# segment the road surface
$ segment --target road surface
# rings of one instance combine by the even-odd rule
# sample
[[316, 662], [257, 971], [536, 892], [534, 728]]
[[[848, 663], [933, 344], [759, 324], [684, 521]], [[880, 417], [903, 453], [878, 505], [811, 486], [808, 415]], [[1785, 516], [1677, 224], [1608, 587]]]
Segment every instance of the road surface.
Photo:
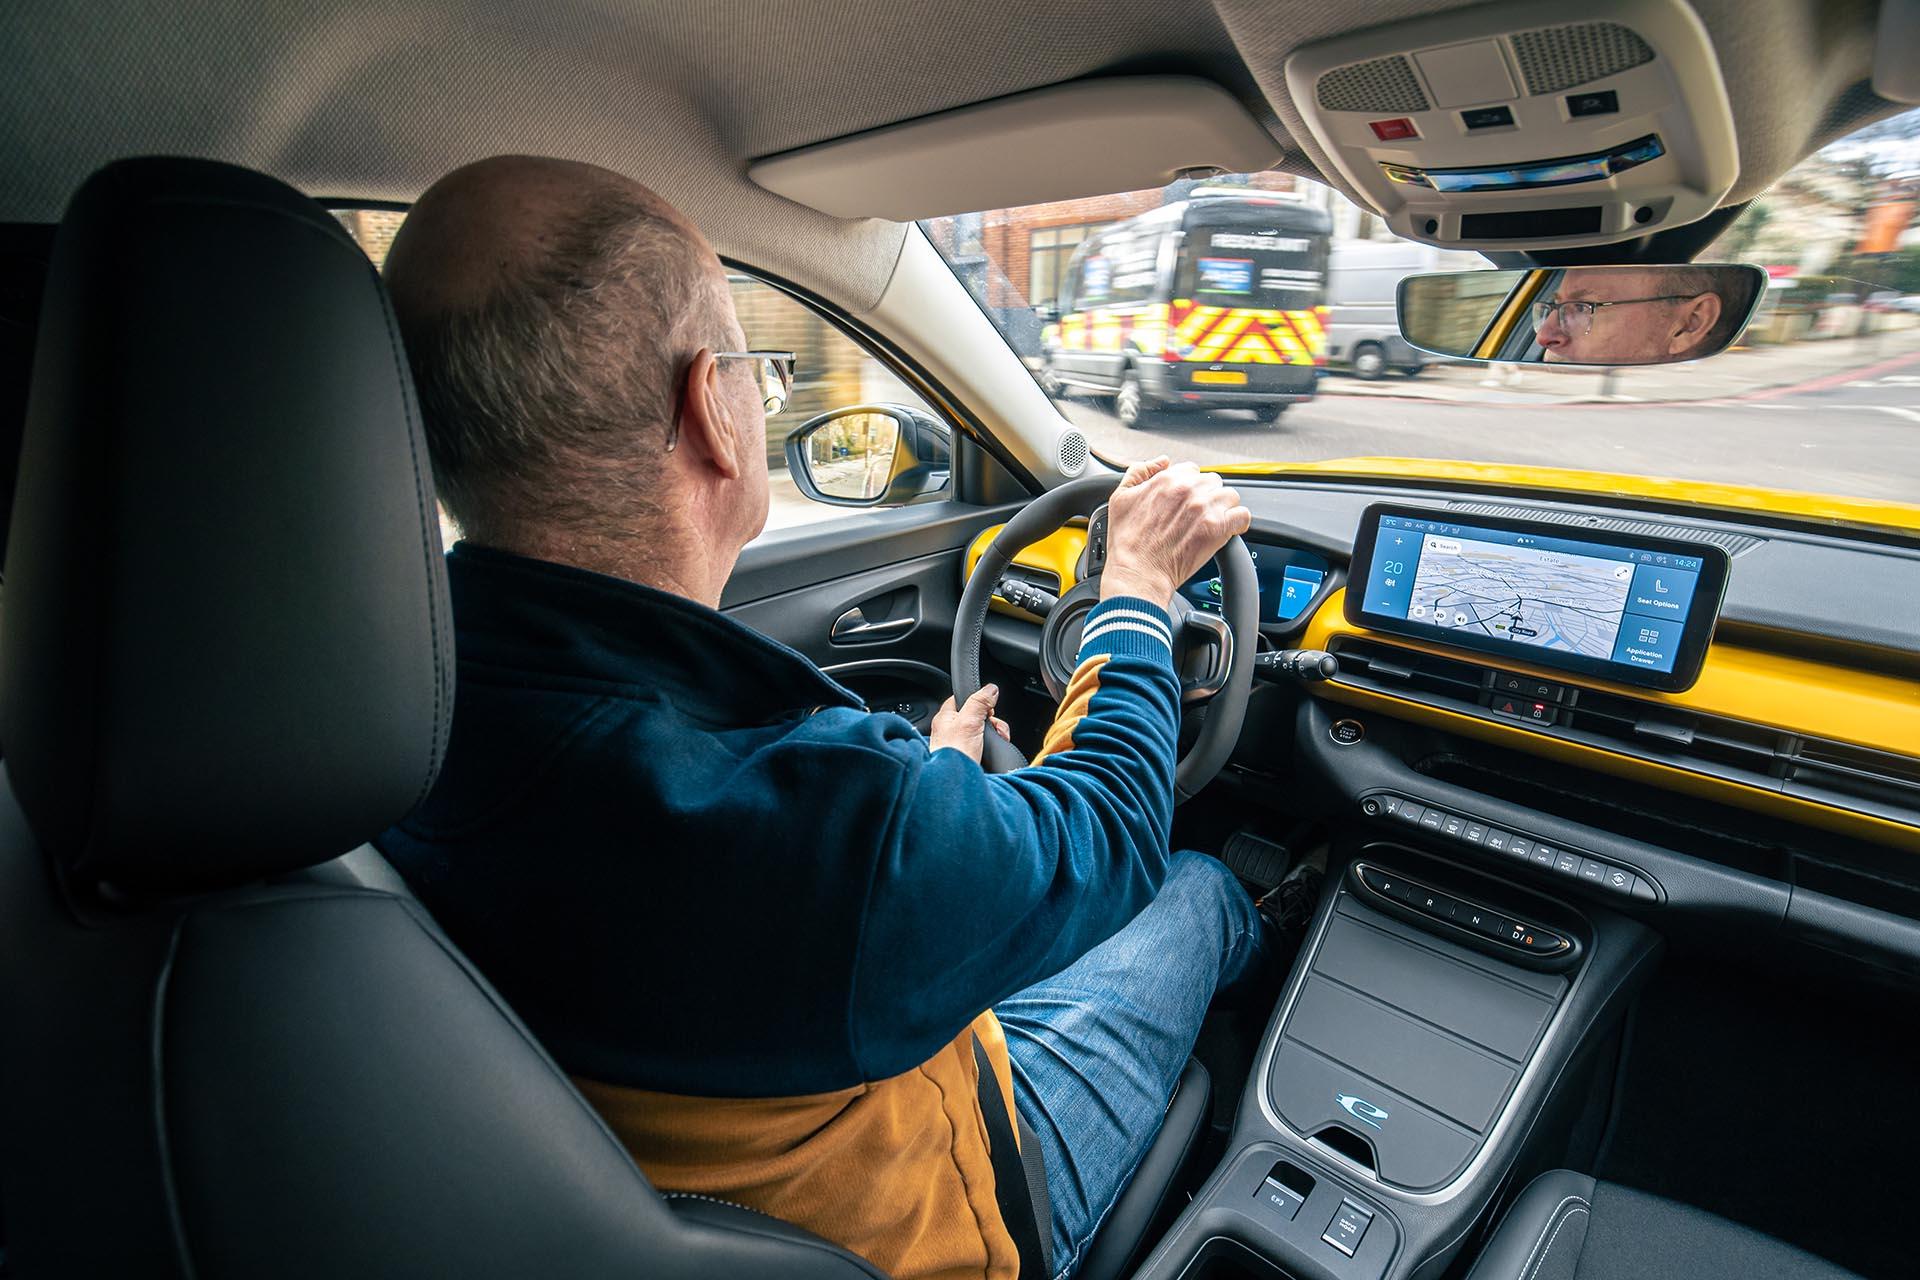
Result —
[[1242, 412], [1166, 416], [1145, 431], [1128, 431], [1098, 401], [1062, 401], [1062, 412], [1085, 431], [1095, 451], [1117, 461], [1162, 452], [1209, 462], [1306, 461], [1356, 456], [1399, 456], [1555, 466], [1763, 486], [1850, 496], [1920, 502], [1920, 355], [1890, 369], [1811, 390], [1764, 393], [1761, 397], [1685, 403], [1473, 404], [1398, 398], [1389, 394], [1326, 394], [1288, 410], [1275, 425], [1263, 428]]

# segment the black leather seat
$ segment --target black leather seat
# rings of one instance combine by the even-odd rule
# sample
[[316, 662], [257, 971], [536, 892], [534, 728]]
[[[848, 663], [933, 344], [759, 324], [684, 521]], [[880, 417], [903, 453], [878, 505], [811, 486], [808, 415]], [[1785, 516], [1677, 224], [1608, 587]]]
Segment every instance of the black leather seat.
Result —
[[1780, 1280], [1857, 1280], [1851, 1273], [1765, 1235], [1687, 1205], [1569, 1171], [1557, 1170], [1538, 1176], [1513, 1203], [1469, 1275], [1469, 1280]]
[[[11, 1272], [23, 1276], [629, 1276], [877, 1280], [865, 1262], [792, 1226], [729, 1205], [657, 1195], [560, 1070], [373, 853], [362, 845], [414, 806], [436, 777], [452, 710], [452, 634], [428, 464], [399, 340], [377, 275], [332, 217], [288, 187], [249, 171], [198, 160], [134, 160], [111, 165], [82, 186], [59, 232], [47, 287], [5, 565], [6, 605], [0, 620], [0, 1000], [0, 1183]], [[1165, 1128], [1156, 1151], [1189, 1146], [1205, 1106]], [[1165, 1194], [1143, 1173], [1134, 1200]]]
[[329, 215], [279, 182], [206, 161], [144, 160], [110, 165], [75, 195], [51, 265], [6, 564], [0, 639], [0, 729], [7, 779], [0, 796], [0, 1117], [10, 1267], [30, 1276], [720, 1276], [871, 1280], [878, 1274], [853, 1256], [764, 1216], [697, 1201], [665, 1202], [493, 991], [408, 896], [304, 871], [353, 849], [405, 814], [435, 778], [452, 709], [451, 631], [428, 468], [404, 362], [383, 292], [366, 258]]

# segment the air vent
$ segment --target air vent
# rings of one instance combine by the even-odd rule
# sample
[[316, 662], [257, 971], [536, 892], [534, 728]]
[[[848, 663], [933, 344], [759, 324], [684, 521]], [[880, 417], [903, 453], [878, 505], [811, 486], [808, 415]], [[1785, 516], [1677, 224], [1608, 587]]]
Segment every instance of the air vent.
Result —
[[1477, 705], [1484, 686], [1484, 668], [1474, 663], [1464, 662], [1350, 637], [1338, 637], [1335, 644], [1342, 682], [1404, 696], [1420, 693]]
[[1057, 459], [1059, 470], [1068, 477], [1078, 476], [1085, 466], [1089, 455], [1088, 439], [1078, 430], [1068, 430], [1061, 435], [1057, 443]]
[[1920, 811], [1920, 760], [1821, 740], [1802, 740], [1791, 759], [1785, 787], [1787, 794], [1869, 812], [1910, 823]]
[[1564, 724], [1576, 739], [1601, 739], [1599, 745], [1641, 758], [1768, 789], [1778, 789], [1793, 738], [1789, 734], [1736, 720], [1684, 712], [1670, 706], [1581, 689], [1575, 704], [1565, 713]]
[[1698, 527], [1566, 512], [1515, 505], [1482, 502], [1452, 501], [1447, 504], [1447, 510], [1458, 513], [1563, 524], [1582, 529], [1654, 537], [1685, 538], [1720, 546], [1732, 558], [1762, 544], [1763, 540], [1749, 535]]
[[1341, 635], [1330, 642], [1339, 663], [1337, 683], [1526, 729], [1536, 734], [1920, 828], [1920, 759], [1792, 733], [1737, 719], [1694, 712], [1679, 706], [1549, 681], [1544, 691], [1523, 699], [1541, 698], [1549, 719], [1522, 719], [1496, 711], [1499, 676], [1518, 677], [1478, 663], [1433, 655], [1362, 637]]
[[1326, 110], [1406, 113], [1428, 111], [1430, 104], [1415, 75], [1409, 60], [1403, 56], [1393, 56], [1354, 64], [1328, 72], [1317, 81], [1317, 95], [1319, 106]]
[[1003, 570], [1001, 577], [1012, 579], [1055, 595], [1060, 594], [1061, 582], [1059, 575], [1051, 571], [1014, 564]]
[[1655, 54], [1643, 39], [1628, 28], [1612, 22], [1590, 22], [1523, 32], [1512, 37], [1513, 50], [1530, 94], [1548, 94], [1602, 79], [1650, 62]]

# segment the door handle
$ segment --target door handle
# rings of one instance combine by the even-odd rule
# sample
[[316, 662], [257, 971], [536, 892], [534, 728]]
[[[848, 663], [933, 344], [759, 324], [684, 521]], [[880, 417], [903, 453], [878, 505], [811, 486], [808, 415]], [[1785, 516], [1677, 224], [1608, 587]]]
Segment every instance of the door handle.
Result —
[[911, 615], [877, 622], [868, 622], [860, 607], [856, 606], [840, 616], [834, 623], [830, 632], [830, 639], [837, 644], [856, 644], [873, 643], [904, 635], [917, 626], [919, 619]]

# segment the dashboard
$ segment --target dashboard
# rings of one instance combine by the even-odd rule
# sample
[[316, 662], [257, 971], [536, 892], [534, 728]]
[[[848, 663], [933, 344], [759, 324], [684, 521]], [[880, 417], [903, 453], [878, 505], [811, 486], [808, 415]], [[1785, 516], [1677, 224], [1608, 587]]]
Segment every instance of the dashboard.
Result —
[[[1277, 791], [1279, 798], [1393, 839], [1416, 809], [1458, 856], [1513, 859], [1509, 841], [1491, 852], [1474, 833], [1518, 833], [1534, 865], [1513, 864], [1515, 875], [1572, 876], [1538, 851], [1578, 850], [1597, 897], [1615, 879], [1660, 908], [1749, 913], [1776, 926], [1820, 912], [1801, 932], [1861, 945], [1854, 912], [1872, 912], [1876, 947], [1901, 938], [1920, 962], [1920, 750], [1920, 539], [1896, 533], [1860, 534], [1640, 501], [1630, 507], [1555, 497], [1294, 480], [1272, 484], [1234, 477], [1255, 522], [1247, 539], [1261, 583], [1261, 647], [1328, 650], [1339, 664], [1332, 679], [1304, 685], [1263, 672], [1224, 785]], [[1039, 628], [999, 616], [988, 634], [1006, 658]], [[1209, 568], [1180, 589], [1196, 609], [1217, 609], [1216, 574]], [[1042, 547], [1032, 562], [1060, 563]]]

